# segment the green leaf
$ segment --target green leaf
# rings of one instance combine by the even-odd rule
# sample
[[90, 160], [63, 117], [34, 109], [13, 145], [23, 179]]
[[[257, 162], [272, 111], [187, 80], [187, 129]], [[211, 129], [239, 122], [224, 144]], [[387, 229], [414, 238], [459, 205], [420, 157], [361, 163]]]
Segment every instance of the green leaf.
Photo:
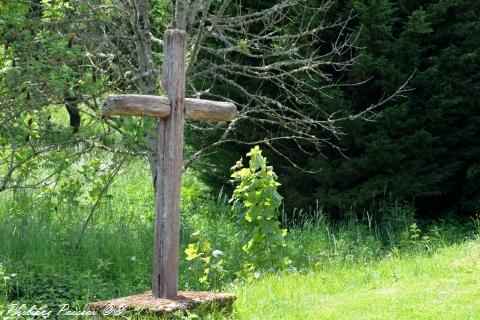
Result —
[[194, 244], [189, 244], [187, 248], [186, 248], [184, 252], [185, 252], [187, 256], [186, 259], [188, 261], [190, 261], [198, 257], [198, 249], [196, 245]]

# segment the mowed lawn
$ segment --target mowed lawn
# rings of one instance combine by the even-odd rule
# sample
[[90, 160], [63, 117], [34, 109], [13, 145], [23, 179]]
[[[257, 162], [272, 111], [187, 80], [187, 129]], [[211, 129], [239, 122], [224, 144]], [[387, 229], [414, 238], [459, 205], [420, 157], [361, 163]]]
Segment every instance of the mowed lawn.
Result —
[[471, 241], [464, 244], [445, 248], [429, 256], [389, 257], [379, 262], [361, 266], [351, 266], [329, 270], [318, 270], [303, 274], [295, 273], [267, 277], [238, 288], [238, 299], [235, 305], [234, 318], [241, 319], [480, 319], [480, 241]]

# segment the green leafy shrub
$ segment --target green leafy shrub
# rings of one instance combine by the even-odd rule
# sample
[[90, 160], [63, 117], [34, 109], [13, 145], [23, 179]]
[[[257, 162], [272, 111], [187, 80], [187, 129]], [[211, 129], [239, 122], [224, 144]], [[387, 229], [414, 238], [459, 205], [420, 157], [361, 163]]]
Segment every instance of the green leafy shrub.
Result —
[[277, 181], [278, 177], [274, 172], [272, 166], [267, 166], [266, 158], [262, 156], [262, 151], [256, 145], [247, 155], [250, 159], [247, 167], [243, 167], [242, 159], [232, 168], [233, 172], [231, 176], [236, 186], [231, 199], [232, 209], [235, 214], [243, 236], [243, 250], [247, 255], [248, 262], [244, 266], [246, 270], [252, 271], [260, 267], [281, 268], [288, 266], [291, 262], [289, 258], [284, 256], [285, 238], [288, 230], [280, 228], [278, 218], [279, 214], [278, 210], [283, 200], [282, 196], [278, 193], [277, 188], [280, 184]]
[[213, 249], [211, 243], [207, 240], [201, 238], [200, 232], [196, 231], [191, 235], [191, 239], [193, 242], [189, 244], [185, 250], [186, 257], [185, 259], [190, 262], [188, 269], [194, 273], [199, 282], [207, 288], [211, 286], [216, 287], [218, 282], [225, 277], [226, 271], [223, 267], [223, 252], [217, 249]]

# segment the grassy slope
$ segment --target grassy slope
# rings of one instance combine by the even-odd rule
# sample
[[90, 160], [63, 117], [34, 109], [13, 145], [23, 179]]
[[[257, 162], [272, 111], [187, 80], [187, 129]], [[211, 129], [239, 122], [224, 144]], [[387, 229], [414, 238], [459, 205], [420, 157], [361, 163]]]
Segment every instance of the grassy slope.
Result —
[[386, 259], [377, 263], [361, 266], [352, 266], [303, 274], [293, 274], [277, 276], [270, 276], [261, 280], [239, 288], [235, 311], [237, 319], [480, 319], [480, 243], [477, 241], [449, 247], [441, 250], [432, 256], [414, 256], [398, 259]]

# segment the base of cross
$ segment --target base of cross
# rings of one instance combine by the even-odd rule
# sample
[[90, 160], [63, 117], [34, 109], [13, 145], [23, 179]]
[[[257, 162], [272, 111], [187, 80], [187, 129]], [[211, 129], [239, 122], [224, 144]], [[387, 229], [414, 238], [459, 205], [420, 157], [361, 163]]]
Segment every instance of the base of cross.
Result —
[[103, 301], [95, 302], [88, 304], [89, 309], [96, 312], [100, 315], [108, 315], [113, 316], [116, 311], [120, 316], [125, 312], [132, 311], [136, 313], [154, 314], [161, 317], [168, 317], [178, 312], [183, 313], [197, 308], [208, 309], [216, 308], [223, 310], [231, 310], [233, 303], [237, 297], [233, 294], [228, 293], [206, 292], [198, 292], [190, 291], [178, 292], [177, 297], [171, 298], [155, 298], [150, 291], [142, 294], [124, 297]]

